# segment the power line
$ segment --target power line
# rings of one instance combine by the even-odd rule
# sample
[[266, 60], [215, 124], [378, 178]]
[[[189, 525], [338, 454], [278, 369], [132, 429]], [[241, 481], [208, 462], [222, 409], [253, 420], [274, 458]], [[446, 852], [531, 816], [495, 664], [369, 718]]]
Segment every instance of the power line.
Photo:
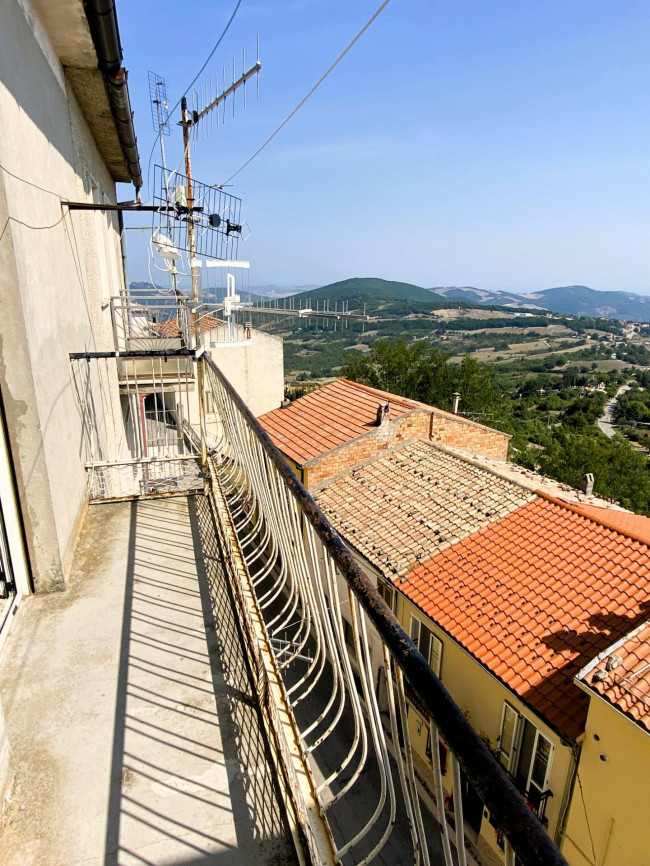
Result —
[[[183, 92], [174, 106], [168, 113], [170, 117], [179, 106], [181, 101], [203, 72], [227, 33], [241, 4], [242, 0], [238, 0], [229, 19], [224, 29], [211, 50], [207, 58], [193, 79]], [[157, 142], [155, 140], [148, 159], [147, 176], [147, 184], [149, 187], [149, 182], [151, 166], [151, 162]]]
[[225, 181], [218, 186], [225, 186], [231, 181], [260, 154], [307, 101], [361, 37], [388, 4], [391, 0], [385, 0], [361, 29], [300, 102], [265, 141], [246, 162]]
[[42, 187], [15, 174], [8, 169], [4, 166], [0, 164], [0, 169], [13, 178], [23, 183], [39, 190], [48, 194], [50, 194], [60, 199], [63, 197], [59, 194], [49, 189]]

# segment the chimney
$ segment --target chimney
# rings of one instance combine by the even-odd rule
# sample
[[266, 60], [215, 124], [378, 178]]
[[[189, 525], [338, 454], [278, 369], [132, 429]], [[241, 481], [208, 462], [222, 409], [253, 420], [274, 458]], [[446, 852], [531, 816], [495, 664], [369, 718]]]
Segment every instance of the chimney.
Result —
[[389, 418], [389, 404], [388, 402], [385, 404], [380, 404], [377, 409], [376, 420], [375, 425], [380, 428], [383, 424], [388, 422]]
[[457, 415], [458, 413], [459, 404], [461, 395], [458, 391], [454, 391], [452, 396], [453, 396], [452, 412]]
[[592, 495], [594, 486], [594, 475], [591, 473], [587, 473], [582, 477], [580, 485], [580, 489], [588, 496]]

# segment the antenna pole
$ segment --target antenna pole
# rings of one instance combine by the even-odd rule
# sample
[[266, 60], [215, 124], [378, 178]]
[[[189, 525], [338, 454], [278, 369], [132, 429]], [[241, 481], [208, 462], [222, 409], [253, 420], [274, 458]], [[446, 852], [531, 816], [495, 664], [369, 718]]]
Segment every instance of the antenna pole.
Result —
[[[191, 275], [191, 297], [194, 316], [194, 326], [195, 344], [198, 351], [203, 348], [202, 330], [199, 318], [199, 274], [196, 265], [196, 248], [193, 211], [189, 211], [187, 225]], [[183, 145], [184, 149], [185, 172], [187, 180], [187, 188], [186, 192], [188, 206], [193, 208], [193, 194], [190, 149], [190, 129], [192, 122], [189, 116], [186, 97], [184, 95], [181, 100]], [[196, 363], [197, 367], [197, 386], [199, 401], [199, 406], [201, 449], [201, 465], [204, 473], [207, 469], [207, 459], [203, 362], [200, 358]]]

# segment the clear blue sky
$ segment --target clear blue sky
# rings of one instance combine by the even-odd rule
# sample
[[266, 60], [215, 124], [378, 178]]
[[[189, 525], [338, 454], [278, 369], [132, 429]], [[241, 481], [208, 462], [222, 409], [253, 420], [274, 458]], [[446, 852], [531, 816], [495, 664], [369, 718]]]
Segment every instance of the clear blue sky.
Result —
[[[603, 0], [394, 0], [281, 134], [233, 183], [254, 234], [239, 253], [252, 261], [251, 284], [321, 284], [354, 276], [377, 276], [429, 286], [460, 285], [528, 291], [569, 284], [650, 293], [650, 3]], [[256, 33], [260, 34], [262, 69], [260, 101], [250, 87], [246, 112], [241, 108], [194, 150], [194, 173], [201, 181], [221, 183], [240, 166], [296, 104], [379, 5], [379, 0], [243, 0], [233, 25], [201, 81], [236, 58], [241, 71], [241, 46], [254, 61]], [[173, 104], [197, 72], [232, 12], [236, 0], [138, 0], [137, 4], [121, 0], [118, 15], [144, 170], [154, 139], [148, 100], [147, 69], [166, 76]], [[147, 278], [143, 238], [129, 231], [130, 277]], [[181, 158], [180, 131], [174, 127], [169, 144], [174, 165]]]

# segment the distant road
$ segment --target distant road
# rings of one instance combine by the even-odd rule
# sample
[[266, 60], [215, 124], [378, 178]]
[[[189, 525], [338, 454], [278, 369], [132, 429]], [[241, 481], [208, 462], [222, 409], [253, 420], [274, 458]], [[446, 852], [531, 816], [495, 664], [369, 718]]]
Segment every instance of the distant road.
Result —
[[619, 396], [631, 389], [629, 385], [622, 385], [617, 391], [615, 396], [605, 404], [603, 415], [598, 419], [597, 423], [602, 432], [607, 436], [611, 438], [615, 435], [615, 427], [613, 423], [613, 416], [615, 407]]

